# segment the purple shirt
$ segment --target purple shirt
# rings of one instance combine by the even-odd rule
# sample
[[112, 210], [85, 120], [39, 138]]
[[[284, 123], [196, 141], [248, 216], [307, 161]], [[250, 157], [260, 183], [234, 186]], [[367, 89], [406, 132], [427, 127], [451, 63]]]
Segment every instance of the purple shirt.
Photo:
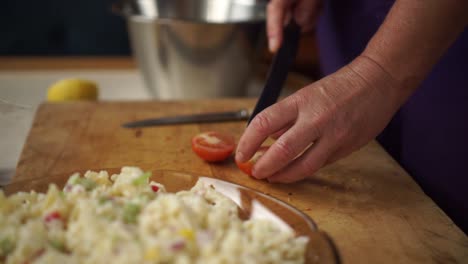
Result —
[[[416, 91], [394, 117], [390, 123], [377, 139], [382, 145], [418, 183], [422, 188], [451, 218], [464, 232], [468, 234], [468, 30], [465, 30], [434, 67], [429, 75]], [[324, 12], [319, 21], [317, 32], [322, 72], [326, 75], [334, 72], [352, 60], [361, 53], [386, 16], [394, 1], [384, 0], [357, 0], [351, 1], [325, 0]]]

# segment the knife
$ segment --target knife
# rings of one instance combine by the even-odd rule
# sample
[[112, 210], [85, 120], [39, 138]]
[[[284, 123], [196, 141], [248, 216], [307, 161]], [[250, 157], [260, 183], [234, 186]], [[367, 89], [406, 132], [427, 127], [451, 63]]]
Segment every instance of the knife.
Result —
[[151, 126], [171, 125], [176, 124], [199, 123], [223, 122], [230, 121], [236, 121], [247, 120], [249, 116], [249, 111], [246, 109], [241, 109], [236, 111], [220, 112], [214, 112], [198, 114], [173, 116], [152, 119], [148, 119], [126, 123], [121, 126], [128, 128], [146, 127]]
[[286, 79], [289, 70], [295, 59], [298, 48], [301, 28], [292, 18], [290, 22], [286, 27], [283, 34], [283, 43], [275, 56], [271, 65], [265, 85], [253, 111], [248, 121], [248, 125], [256, 115], [268, 107], [276, 102], [280, 94], [283, 85]]

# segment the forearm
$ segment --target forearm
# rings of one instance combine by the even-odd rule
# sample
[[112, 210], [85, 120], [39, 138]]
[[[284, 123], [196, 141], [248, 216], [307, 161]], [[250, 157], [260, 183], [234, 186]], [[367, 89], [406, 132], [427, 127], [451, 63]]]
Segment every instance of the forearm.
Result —
[[398, 83], [398, 95], [401, 101], [405, 100], [425, 77], [433, 66], [464, 29], [468, 23], [468, 1], [464, 0], [397, 0], [380, 28], [371, 40], [362, 55], [375, 62]]

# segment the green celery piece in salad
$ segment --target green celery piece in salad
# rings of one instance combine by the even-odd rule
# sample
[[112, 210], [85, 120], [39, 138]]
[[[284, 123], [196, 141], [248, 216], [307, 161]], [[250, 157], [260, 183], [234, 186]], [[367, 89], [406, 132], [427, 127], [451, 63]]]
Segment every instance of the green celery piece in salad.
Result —
[[96, 182], [90, 179], [82, 177], [79, 176], [79, 174], [75, 174], [67, 181], [67, 184], [77, 185], [76, 184], [80, 185], [84, 187], [86, 191], [90, 191], [96, 187]]
[[101, 196], [100, 198], [99, 196], [98, 203], [100, 205], [102, 205], [106, 203], [111, 200], [111, 198], [107, 196]]
[[55, 239], [51, 239], [50, 241], [49, 239], [49, 244], [54, 248], [59, 251], [64, 252], [66, 249], [64, 243], [62, 241]]
[[137, 221], [137, 217], [141, 210], [140, 206], [137, 204], [132, 203], [128, 203], [124, 205], [123, 212], [123, 218], [124, 222], [129, 223], [136, 223]]
[[13, 241], [8, 238], [2, 238], [4, 239], [0, 240], [0, 256], [6, 256], [14, 250], [15, 246], [13, 242]]
[[79, 184], [83, 186], [87, 191], [89, 191], [95, 188], [96, 187], [96, 183], [92, 180], [87, 178], [81, 178]]
[[80, 180], [80, 175], [78, 174], [74, 174], [68, 179], [67, 184], [78, 184], [79, 178]]
[[138, 186], [140, 186], [148, 183], [149, 179], [152, 175], [152, 173], [150, 172], [145, 172], [137, 178], [132, 181], [133, 185]]

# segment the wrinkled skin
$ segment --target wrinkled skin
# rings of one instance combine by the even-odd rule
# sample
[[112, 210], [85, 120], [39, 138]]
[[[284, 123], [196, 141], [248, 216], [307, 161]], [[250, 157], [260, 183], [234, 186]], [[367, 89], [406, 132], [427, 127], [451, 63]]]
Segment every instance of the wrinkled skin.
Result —
[[268, 136], [278, 139], [253, 168], [253, 176], [259, 179], [267, 179], [272, 182], [294, 182], [310, 176], [323, 166], [339, 159], [358, 149], [370, 141], [384, 128], [400, 105], [401, 100], [393, 85], [394, 81], [373, 61], [366, 57], [361, 57], [334, 74], [307, 86], [290, 96], [266, 109], [254, 118], [239, 141], [236, 159], [243, 160], [250, 157]]

